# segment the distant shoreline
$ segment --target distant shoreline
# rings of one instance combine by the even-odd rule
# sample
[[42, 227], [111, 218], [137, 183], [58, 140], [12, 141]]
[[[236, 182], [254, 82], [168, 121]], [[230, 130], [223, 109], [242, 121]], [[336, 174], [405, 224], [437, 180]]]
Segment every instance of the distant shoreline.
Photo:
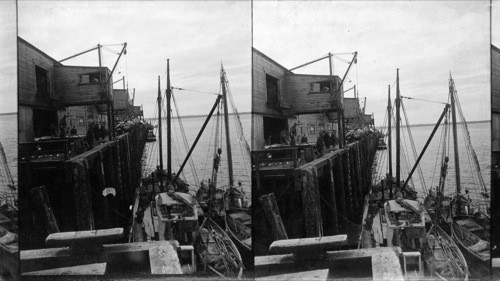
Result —
[[[492, 121], [490, 120], [479, 120], [477, 121], [467, 121], [467, 124], [486, 123], [490, 123]], [[411, 127], [418, 127], [431, 126], [435, 126], [435, 123], [431, 124], [413, 124], [409, 126]], [[377, 128], [385, 128], [388, 126], [377, 126]], [[462, 122], [457, 122], [457, 124], [462, 124]], [[402, 125], [402, 127], [407, 127], [406, 125]], [[394, 125], [393, 127], [395, 127]]]
[[17, 115], [17, 112], [11, 112], [7, 113], [0, 113], [0, 116], [5, 115]]
[[[204, 114], [206, 115], [190, 115], [180, 116], [181, 119], [182, 118], [192, 118], [207, 117], [208, 115]], [[252, 113], [250, 112], [244, 112], [240, 113], [237, 114], [241, 115], [249, 115]], [[143, 117], [146, 119], [153, 119], [158, 117]], [[235, 113], [229, 113], [229, 115], [235, 115]], [[174, 119], [179, 118], [179, 117], [175, 116], [177, 117], [171, 117]], [[166, 118], [167, 117], [162, 117], [162, 119]]]

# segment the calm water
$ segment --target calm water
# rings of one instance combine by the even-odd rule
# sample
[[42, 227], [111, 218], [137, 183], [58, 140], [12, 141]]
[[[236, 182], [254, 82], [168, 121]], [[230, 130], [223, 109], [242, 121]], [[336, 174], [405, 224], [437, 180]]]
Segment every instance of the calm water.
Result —
[[18, 139], [17, 134], [17, 115], [0, 115], [0, 141], [4, 148], [6, 155], [8, 164], [14, 180], [17, 184], [17, 162], [18, 157], [17, 142]]
[[[214, 151], [215, 127], [216, 120], [213, 116], [206, 127], [204, 132], [192, 154], [191, 154], [199, 181], [211, 178]], [[241, 182], [244, 190], [249, 194], [251, 190], [250, 159], [247, 155], [244, 147], [244, 143], [240, 142], [237, 136], [235, 116], [229, 116], [231, 145], [232, 149], [233, 169], [234, 179], [235, 183]], [[179, 127], [178, 119], [172, 119], [172, 168], [175, 173], [178, 170], [187, 153], [182, 140]], [[204, 117], [183, 117], [182, 121], [189, 147], [192, 145], [206, 118]], [[147, 172], [159, 164], [158, 159], [158, 142], [146, 143], [145, 160], [146, 166], [145, 171]], [[222, 136], [223, 141], [221, 158], [221, 165], [219, 168], [218, 178], [219, 186], [228, 185], [229, 178], [227, 164], [228, 166], [225, 142], [225, 136]], [[248, 143], [250, 140], [251, 114], [242, 114], [240, 118], [242, 125], [244, 137]], [[195, 182], [192, 171], [188, 162], [184, 169], [184, 177], [194, 190], [200, 184]], [[163, 154], [164, 168], [166, 168], [167, 155], [166, 134], [166, 121], [162, 122], [163, 130]], [[155, 133], [158, 137], [157, 127]], [[156, 120], [151, 123], [156, 124]]]
[[[472, 145], [477, 155], [482, 175], [488, 190], [491, 190], [490, 184], [491, 164], [491, 151], [490, 122], [468, 124]], [[438, 148], [442, 132], [442, 126], [436, 133], [420, 163], [425, 183], [427, 188], [439, 185], [440, 155], [438, 155]], [[469, 165], [461, 124], [457, 126], [462, 194], [466, 188], [470, 190], [472, 199], [476, 199], [472, 192], [474, 185], [474, 180], [471, 171], [473, 166]], [[416, 149], [418, 155], [423, 148], [431, 133], [434, 125], [428, 126], [410, 126]], [[446, 178], [445, 193], [447, 194], [455, 192], [455, 166], [453, 148], [453, 141], [451, 137], [450, 142], [448, 173]], [[416, 170], [413, 176], [414, 185], [420, 196], [422, 196], [422, 186]], [[403, 175], [407, 175], [412, 167], [407, 167], [402, 159], [401, 164], [401, 168]], [[407, 136], [407, 128], [403, 126], [406, 143], [407, 151], [412, 155], [411, 149]], [[393, 173], [395, 173], [395, 131], [393, 131]], [[378, 151], [377, 159], [387, 159], [387, 151]], [[380, 165], [385, 172], [387, 168], [387, 160]], [[414, 160], [409, 160], [409, 164], [413, 165]], [[411, 155], [410, 159], [415, 159]]]

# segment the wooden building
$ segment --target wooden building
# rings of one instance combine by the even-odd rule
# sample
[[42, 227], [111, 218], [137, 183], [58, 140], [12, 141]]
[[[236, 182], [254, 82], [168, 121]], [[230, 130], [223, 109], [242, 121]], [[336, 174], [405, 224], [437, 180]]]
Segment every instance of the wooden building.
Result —
[[18, 90], [19, 116], [19, 142], [30, 142], [39, 137], [51, 135], [51, 126], [58, 126], [63, 116], [67, 116], [66, 121], [67, 126], [75, 126], [79, 133], [85, 133], [87, 122], [92, 121], [106, 122], [107, 118], [107, 104], [113, 100], [112, 78], [110, 70], [106, 67], [70, 66], [64, 65], [18, 36], [18, 64], [19, 86]]
[[343, 108], [344, 101], [342, 88], [340, 88], [341, 80], [338, 76], [330, 75], [321, 75], [299, 74], [294, 73], [253, 47], [252, 70], [252, 82], [253, 86], [252, 101], [252, 150], [262, 150], [266, 144], [279, 143], [280, 132], [284, 129], [288, 130], [296, 123], [297, 135], [306, 135], [309, 140], [316, 141], [319, 132], [324, 131], [337, 130], [338, 124], [334, 121], [337, 115], [336, 113], [339, 108]]
[[128, 89], [113, 89], [114, 99], [113, 99], [115, 122], [116, 123], [133, 119], [133, 110]]

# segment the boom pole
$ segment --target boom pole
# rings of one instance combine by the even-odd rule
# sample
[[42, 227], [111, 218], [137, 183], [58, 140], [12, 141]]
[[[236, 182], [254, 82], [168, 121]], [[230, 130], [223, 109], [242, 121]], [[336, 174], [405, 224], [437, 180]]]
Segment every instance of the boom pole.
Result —
[[177, 180], [181, 173], [190, 156], [192, 152], [196, 146], [205, 128], [213, 114], [222, 97], [221, 95], [218, 95], [216, 101], [213, 106], [204, 123], [194, 142], [184, 160], [173, 181]]

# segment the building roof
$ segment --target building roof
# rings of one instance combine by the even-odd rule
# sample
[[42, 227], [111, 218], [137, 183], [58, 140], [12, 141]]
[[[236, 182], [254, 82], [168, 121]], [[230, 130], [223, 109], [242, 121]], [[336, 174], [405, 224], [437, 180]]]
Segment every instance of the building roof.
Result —
[[279, 67], [283, 69], [287, 73], [293, 73], [293, 72], [289, 70], [285, 67], [280, 64], [266, 55], [260, 51], [253, 47], [252, 46], [252, 51], [258, 54], [263, 57], [267, 60]]
[[18, 36], [18, 41], [22, 42], [27, 45], [31, 48], [35, 50], [42, 55], [49, 59], [53, 61], [55, 65], [63, 65], [63, 64], [59, 62], [55, 59], [39, 49], [24, 39]]

